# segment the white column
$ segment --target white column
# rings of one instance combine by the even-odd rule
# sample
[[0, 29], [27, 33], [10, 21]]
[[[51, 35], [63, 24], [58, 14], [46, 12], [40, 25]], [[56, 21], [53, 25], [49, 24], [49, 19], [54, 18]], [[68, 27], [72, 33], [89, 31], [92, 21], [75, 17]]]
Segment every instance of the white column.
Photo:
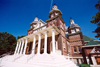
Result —
[[20, 40], [20, 45], [19, 43], [17, 54], [19, 54], [20, 46], [21, 46], [21, 42]]
[[96, 61], [94, 57], [91, 57], [93, 64], [93, 65], [97, 65]]
[[27, 44], [27, 39], [26, 37], [25, 47], [24, 45], [24, 50], [23, 54], [25, 55]]
[[36, 36], [35, 34], [33, 37], [34, 38], [33, 41], [32, 52], [32, 54], [34, 54], [35, 48]]
[[44, 44], [44, 52], [46, 55], [47, 51], [47, 31], [43, 32], [45, 33], [45, 37]]
[[41, 40], [41, 33], [39, 33], [38, 37], [39, 35], [38, 44], [38, 49], [37, 54], [40, 54], [40, 50]]
[[80, 58], [79, 60], [78, 58], [80, 65], [82, 63]]
[[22, 44], [20, 54], [22, 54], [23, 47], [24, 43], [24, 40], [22, 40]]
[[55, 31], [56, 30], [52, 29], [52, 43], [53, 53], [55, 53]]
[[15, 49], [14, 55], [17, 53], [18, 45], [19, 42], [18, 41]]

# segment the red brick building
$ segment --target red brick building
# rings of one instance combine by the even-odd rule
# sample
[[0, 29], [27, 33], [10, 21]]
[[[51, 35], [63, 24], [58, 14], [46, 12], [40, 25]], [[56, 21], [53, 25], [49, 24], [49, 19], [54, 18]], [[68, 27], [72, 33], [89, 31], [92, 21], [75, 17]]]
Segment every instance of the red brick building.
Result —
[[84, 59], [84, 63], [87, 64], [96, 65], [94, 66], [99, 65], [100, 65], [100, 41], [95, 40], [91, 40], [87, 43], [86, 44], [86, 45], [82, 47], [82, 54]]

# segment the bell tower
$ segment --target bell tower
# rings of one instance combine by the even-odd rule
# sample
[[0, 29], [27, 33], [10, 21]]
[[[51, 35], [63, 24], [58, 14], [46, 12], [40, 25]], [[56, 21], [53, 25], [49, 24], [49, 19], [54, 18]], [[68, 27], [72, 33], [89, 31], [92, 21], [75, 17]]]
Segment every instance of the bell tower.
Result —
[[[47, 24], [47, 27], [53, 26], [57, 27], [60, 31], [59, 35], [56, 35], [58, 46], [58, 50], [61, 50], [61, 52], [63, 55], [67, 55], [67, 50], [66, 52], [67, 48], [66, 38], [65, 31], [65, 23], [61, 16], [62, 16], [62, 13], [54, 3], [54, 6], [53, 6], [51, 11], [49, 13], [49, 18], [50, 19], [46, 20]], [[65, 53], [64, 54], [64, 52], [65, 52]]]
[[68, 32], [67, 36], [69, 40], [69, 44], [71, 45], [67, 46], [71, 48], [69, 48], [70, 52], [69, 50], [69, 55], [73, 57], [78, 57], [76, 56], [82, 57], [82, 47], [84, 44], [83, 38], [83, 34], [82, 33], [79, 25], [77, 24], [75, 24], [74, 20], [71, 19], [70, 22], [70, 26], [68, 28]]

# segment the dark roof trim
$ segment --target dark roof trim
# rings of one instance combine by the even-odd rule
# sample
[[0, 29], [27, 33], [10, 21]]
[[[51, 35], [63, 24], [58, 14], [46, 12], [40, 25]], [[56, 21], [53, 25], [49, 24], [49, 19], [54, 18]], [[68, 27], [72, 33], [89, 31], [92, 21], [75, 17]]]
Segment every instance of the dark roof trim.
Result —
[[59, 17], [62, 22], [65, 23], [61, 16], [62, 15], [57, 15], [45, 21], [48, 22], [58, 17]]

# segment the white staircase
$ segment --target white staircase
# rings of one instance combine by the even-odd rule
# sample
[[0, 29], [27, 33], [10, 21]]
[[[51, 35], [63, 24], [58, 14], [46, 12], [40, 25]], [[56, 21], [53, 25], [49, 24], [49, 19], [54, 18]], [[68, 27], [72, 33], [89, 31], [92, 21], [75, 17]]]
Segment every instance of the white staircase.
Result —
[[[0, 67], [77, 67], [76, 64], [75, 64], [70, 60], [65, 59], [63, 55], [58, 55], [57, 53], [53, 54], [54, 53], [50, 54], [36, 54], [34, 57], [30, 58], [31, 59], [27, 61], [28, 57], [32, 57], [28, 55], [24, 55], [14, 61], [10, 62], [12, 61], [4, 61], [0, 64], [3, 65]], [[12, 56], [12, 58], [13, 58], [13, 57]]]

